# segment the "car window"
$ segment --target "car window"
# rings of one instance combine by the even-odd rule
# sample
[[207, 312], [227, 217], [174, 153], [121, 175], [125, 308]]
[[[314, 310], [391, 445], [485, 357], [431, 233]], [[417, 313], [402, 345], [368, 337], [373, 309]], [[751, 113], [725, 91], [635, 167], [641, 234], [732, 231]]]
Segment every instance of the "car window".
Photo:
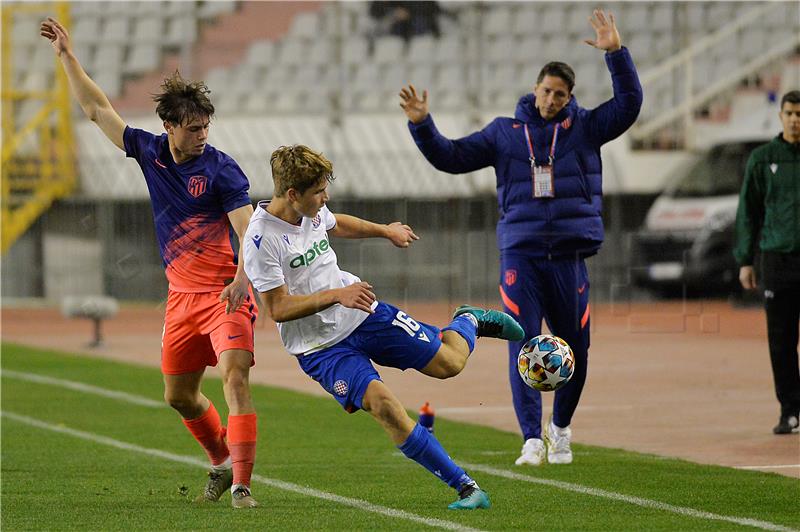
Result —
[[751, 151], [764, 142], [738, 142], [714, 146], [694, 165], [690, 169], [671, 191], [671, 197], [706, 197], [738, 194], [743, 180], [747, 160]]

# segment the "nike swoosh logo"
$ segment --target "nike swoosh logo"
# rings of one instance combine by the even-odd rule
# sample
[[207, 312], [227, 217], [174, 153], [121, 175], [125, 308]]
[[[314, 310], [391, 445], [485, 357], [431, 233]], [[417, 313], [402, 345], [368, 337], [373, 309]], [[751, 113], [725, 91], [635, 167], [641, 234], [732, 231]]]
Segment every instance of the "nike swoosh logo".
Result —
[[228, 339], [231, 340], [238, 338], [244, 335], [242, 334], [238, 334], [240, 335], [233, 335], [235, 336], [229, 335], [228, 334]]

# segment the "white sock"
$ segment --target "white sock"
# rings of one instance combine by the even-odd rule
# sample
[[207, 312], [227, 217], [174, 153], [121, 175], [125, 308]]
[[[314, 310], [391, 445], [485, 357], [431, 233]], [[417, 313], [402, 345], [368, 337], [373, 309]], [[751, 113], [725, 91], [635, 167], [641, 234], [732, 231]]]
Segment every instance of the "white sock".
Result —
[[225, 461], [220, 464], [216, 465], [212, 465], [212, 470], [219, 472], [220, 471], [225, 471], [231, 469], [232, 465], [232, 461], [230, 455]]

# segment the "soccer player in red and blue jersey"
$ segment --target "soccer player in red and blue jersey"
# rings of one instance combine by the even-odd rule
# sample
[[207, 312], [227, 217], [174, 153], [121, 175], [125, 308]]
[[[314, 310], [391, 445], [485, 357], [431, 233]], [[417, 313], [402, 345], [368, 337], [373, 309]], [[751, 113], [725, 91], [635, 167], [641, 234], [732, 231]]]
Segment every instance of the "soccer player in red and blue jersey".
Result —
[[[185, 81], [177, 72], [162, 83], [162, 92], [154, 98], [166, 132], [159, 135], [128, 127], [114, 109], [105, 94], [86, 73], [73, 52], [68, 32], [58, 21], [49, 18], [41, 24], [40, 34], [49, 39], [61, 62], [75, 96], [87, 117], [118, 147], [137, 161], [144, 175], [151, 199], [157, 237], [169, 285], [162, 344], [161, 370], [164, 376], [166, 402], [182, 416], [185, 426], [205, 450], [211, 462], [208, 483], [197, 501], [216, 501], [230, 488], [234, 509], [258, 506], [249, 489], [256, 448], [256, 416], [249, 390], [249, 370], [253, 363], [253, 325], [258, 313], [254, 297], [243, 267], [233, 248], [233, 234], [241, 241], [253, 210], [248, 193], [249, 181], [233, 159], [207, 144], [210, 121], [215, 112], [204, 83]], [[220, 416], [211, 401], [200, 391], [205, 367], [218, 365], [222, 374], [224, 394], [229, 410], [227, 430], [222, 426]]]

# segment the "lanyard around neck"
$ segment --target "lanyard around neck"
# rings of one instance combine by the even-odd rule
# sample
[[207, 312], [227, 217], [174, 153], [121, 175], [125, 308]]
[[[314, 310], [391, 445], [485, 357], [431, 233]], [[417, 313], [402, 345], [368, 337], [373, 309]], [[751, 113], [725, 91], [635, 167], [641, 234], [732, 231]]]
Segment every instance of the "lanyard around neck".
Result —
[[[527, 124], [524, 124], [524, 131], [530, 158], [531, 165], [533, 168], [536, 164], [533, 145], [532, 141]], [[560, 125], [558, 122], [555, 126], [549, 154], [549, 164], [552, 165], [554, 158], [555, 148]]]

